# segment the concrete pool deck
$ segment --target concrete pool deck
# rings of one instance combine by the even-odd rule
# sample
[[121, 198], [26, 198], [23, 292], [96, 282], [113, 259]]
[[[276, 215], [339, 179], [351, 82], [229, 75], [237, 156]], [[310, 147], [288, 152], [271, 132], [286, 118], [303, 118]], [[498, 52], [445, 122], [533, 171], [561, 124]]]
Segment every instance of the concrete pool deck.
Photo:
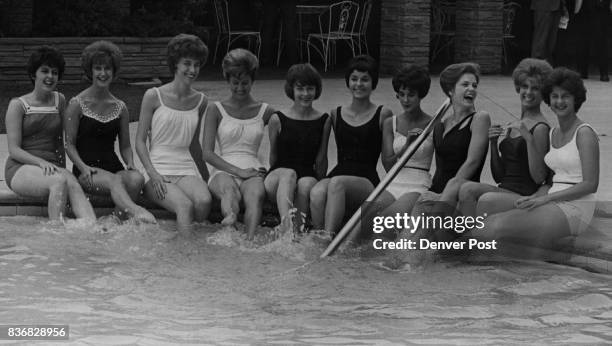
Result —
[[[575, 239], [563, 239], [554, 251], [550, 251], [551, 258], [562, 258], [557, 261], [612, 274], [612, 159], [612, 130], [612, 84], [586, 79], [587, 99], [579, 113], [580, 118], [592, 125], [600, 135], [600, 179], [596, 217], [589, 230]], [[489, 111], [493, 123], [508, 123], [520, 116], [520, 104], [510, 76], [483, 76], [478, 89], [477, 109]], [[0, 137], [0, 216], [25, 215], [46, 216], [46, 208], [43, 202], [18, 197], [7, 188], [4, 179], [4, 163], [8, 155], [5, 134]], [[257, 80], [251, 93], [258, 99], [266, 101], [278, 109], [290, 106], [291, 102], [284, 94], [282, 80]], [[322, 97], [316, 102], [316, 108], [327, 111], [350, 100], [350, 95], [342, 78], [324, 80]], [[374, 103], [383, 104], [397, 112], [401, 110], [391, 86], [390, 78], [381, 78], [372, 98]], [[220, 100], [230, 95], [225, 81], [198, 81], [194, 87], [205, 92], [211, 100]], [[429, 95], [422, 102], [423, 109], [432, 115], [445, 98], [439, 86], [438, 78], [434, 77]], [[265, 135], [259, 154], [261, 161], [266, 163], [269, 144]], [[336, 164], [335, 151], [335, 141], [331, 140], [329, 147], [329, 168]], [[487, 162], [480, 181], [493, 183], [488, 163]], [[551, 124], [556, 124], [555, 116], [545, 104], [542, 111]], [[131, 123], [130, 130], [133, 139], [136, 131], [137, 123]], [[100, 202], [105, 210], [99, 212], [108, 212], [112, 206]], [[143, 167], [135, 154], [137, 167]], [[382, 167], [379, 163], [379, 173], [383, 173]]]

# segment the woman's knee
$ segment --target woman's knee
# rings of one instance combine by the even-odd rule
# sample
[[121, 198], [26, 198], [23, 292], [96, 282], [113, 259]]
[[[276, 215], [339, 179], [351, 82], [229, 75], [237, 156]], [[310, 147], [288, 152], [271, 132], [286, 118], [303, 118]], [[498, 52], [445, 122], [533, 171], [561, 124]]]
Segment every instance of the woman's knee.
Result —
[[49, 189], [55, 191], [62, 190], [66, 190], [69, 186], [72, 179], [78, 186], [78, 182], [74, 176], [70, 173], [68, 174], [60, 170], [59, 172], [49, 177], [50, 181], [49, 185]]
[[317, 183], [317, 184], [313, 186], [311, 190], [309, 195], [310, 197], [311, 203], [319, 204], [325, 202], [327, 194], [327, 185], [322, 183]]
[[335, 195], [346, 192], [345, 191], [345, 185], [342, 181], [342, 180], [336, 177], [335, 177], [330, 180], [327, 190], [328, 195]]
[[131, 170], [126, 173], [122, 175], [121, 180], [122, 178], [122, 183], [125, 184], [126, 188], [131, 191], [138, 191], [142, 190], [143, 187], [145, 182], [144, 176], [140, 173], [136, 171]]
[[466, 183], [462, 184], [459, 190], [459, 200], [464, 201], [477, 201], [480, 196], [479, 187], [479, 183], [471, 182], [464, 182]]
[[200, 209], [209, 207], [212, 203], [212, 197], [208, 190], [204, 190], [206, 191], [201, 191], [197, 194], [194, 196], [194, 200], [193, 202], [194, 206], [196, 209]]
[[296, 172], [292, 169], [283, 169], [280, 173], [280, 183], [287, 184], [295, 185], [297, 181], [297, 176]]
[[299, 195], [309, 196], [310, 192], [316, 184], [316, 180], [314, 178], [308, 177], [302, 177], [304, 178], [300, 178], [297, 182], [297, 191]]
[[249, 188], [244, 191], [243, 197], [245, 204], [249, 204], [258, 203], [260, 204], [263, 203], [265, 196], [265, 190], [263, 184], [254, 184], [250, 186], [249, 187]]

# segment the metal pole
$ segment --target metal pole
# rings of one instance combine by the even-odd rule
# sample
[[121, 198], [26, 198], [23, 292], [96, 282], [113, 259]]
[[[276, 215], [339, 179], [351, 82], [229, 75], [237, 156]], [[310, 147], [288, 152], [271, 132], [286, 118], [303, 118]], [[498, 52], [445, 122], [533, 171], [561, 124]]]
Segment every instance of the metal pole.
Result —
[[[403, 155], [399, 158], [395, 164], [384, 177], [383, 179], [375, 188], [366, 199], [364, 203], [373, 202], [380, 194], [391, 182], [418, 148], [424, 141], [428, 135], [432, 132], [434, 127], [442, 118], [450, 106], [450, 99], [447, 98], [437, 111], [435, 115], [415, 141], [411, 143]], [[356, 224], [361, 214], [361, 206], [352, 216], [349, 220], [335, 237], [319, 258], [323, 258], [327, 256], [333, 251]]]

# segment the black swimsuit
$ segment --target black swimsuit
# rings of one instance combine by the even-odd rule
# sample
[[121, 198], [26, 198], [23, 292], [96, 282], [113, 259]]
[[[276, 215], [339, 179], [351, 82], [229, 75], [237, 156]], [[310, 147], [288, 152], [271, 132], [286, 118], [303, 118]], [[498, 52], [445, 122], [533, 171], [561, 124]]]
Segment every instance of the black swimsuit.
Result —
[[337, 145], [338, 163], [336, 167], [329, 173], [329, 177], [344, 175], [363, 177], [367, 179], [375, 186], [380, 182], [376, 168], [377, 163], [382, 149], [382, 132], [380, 128], [380, 114], [382, 109], [382, 105], [377, 108], [373, 117], [366, 123], [356, 127], [352, 126], [344, 121], [341, 115], [341, 107], [337, 107], [336, 122], [334, 128], [334, 132]]
[[[95, 114], [84, 114], [90, 112], [81, 106], [81, 111], [76, 141], [76, 147], [81, 159], [86, 165], [103, 169], [112, 173], [115, 173], [125, 169], [115, 152], [115, 141], [118, 136], [120, 129], [120, 115], [121, 109], [126, 106], [121, 101], [117, 101], [116, 109], [108, 119]], [[80, 171], [75, 164], [72, 171], [77, 177], [80, 176]]]
[[[527, 146], [526, 142], [522, 136], [515, 137], [513, 138], [508, 136], [499, 143], [499, 148], [504, 167], [504, 175], [499, 183], [499, 187], [512, 191], [524, 196], [530, 195], [536, 192], [539, 186], [532, 178], [529, 169]], [[542, 122], [538, 122], [530, 129], [531, 134], [539, 124], [543, 124], [549, 128], [548, 124]]]
[[[434, 129], [434, 146], [436, 161], [436, 169], [431, 186], [430, 191], [437, 193], [441, 193], [444, 189], [448, 181], [454, 177], [467, 158], [472, 135], [470, 127], [475, 112], [465, 118], [457, 124], [444, 136], [444, 123], [438, 123]], [[479, 182], [486, 156], [485, 155], [474, 173], [468, 180]], [[466, 122], [465, 126], [461, 127]]]
[[315, 162], [321, 143], [325, 123], [328, 117], [327, 112], [317, 119], [311, 120], [298, 120], [289, 118], [278, 110], [276, 113], [281, 123], [281, 128], [277, 138], [277, 158], [276, 162], [270, 171], [280, 167], [293, 169], [297, 174], [298, 179], [302, 177], [316, 177], [315, 168]]

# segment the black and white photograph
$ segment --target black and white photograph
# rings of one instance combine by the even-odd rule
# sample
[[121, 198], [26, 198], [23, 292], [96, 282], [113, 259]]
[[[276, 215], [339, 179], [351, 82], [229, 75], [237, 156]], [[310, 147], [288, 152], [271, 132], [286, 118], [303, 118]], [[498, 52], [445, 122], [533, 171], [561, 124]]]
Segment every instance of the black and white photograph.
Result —
[[0, 0], [0, 278], [0, 345], [612, 345], [612, 159], [612, 37], [612, 0]]

